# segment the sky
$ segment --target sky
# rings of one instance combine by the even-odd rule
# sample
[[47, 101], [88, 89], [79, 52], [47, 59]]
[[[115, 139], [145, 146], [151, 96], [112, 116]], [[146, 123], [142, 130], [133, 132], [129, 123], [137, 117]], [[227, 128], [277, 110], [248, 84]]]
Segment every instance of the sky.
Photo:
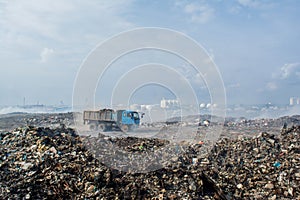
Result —
[[[79, 0], [0, 0], [0, 105], [22, 105], [24, 96], [27, 104], [34, 104], [38, 103], [55, 105], [61, 102], [68, 105], [72, 103], [73, 86], [80, 67], [84, 60], [97, 45], [116, 34], [136, 28], [145, 27], [159, 27], [166, 28], [181, 32], [192, 38], [205, 48], [211, 58], [218, 67], [224, 82], [228, 104], [264, 104], [270, 102], [276, 104], [288, 104], [291, 96], [300, 96], [300, 0], [280, 0], [276, 1], [264, 0], [154, 0], [89, 0], [85, 1]], [[193, 84], [197, 88], [196, 77], [191, 77]], [[141, 93], [135, 96], [145, 96]], [[178, 61], [178, 65], [185, 64]]]

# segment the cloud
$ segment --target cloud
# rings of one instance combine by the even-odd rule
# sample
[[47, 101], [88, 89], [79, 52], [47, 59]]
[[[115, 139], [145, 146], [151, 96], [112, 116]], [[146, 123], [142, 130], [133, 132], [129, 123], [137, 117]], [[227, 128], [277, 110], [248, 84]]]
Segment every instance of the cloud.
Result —
[[266, 89], [270, 91], [273, 91], [278, 89], [278, 87], [276, 83], [274, 82], [268, 82], [266, 86]]
[[232, 83], [234, 84], [230, 84], [226, 87], [229, 88], [240, 88], [241, 87], [240, 83]]
[[191, 13], [192, 15], [191, 21], [192, 20], [194, 22], [202, 23], [202, 24], [206, 23], [212, 19], [214, 18], [214, 9], [206, 5], [202, 5], [204, 6], [199, 6], [195, 11]]
[[280, 89], [284, 89], [292, 87], [299, 87], [300, 79], [300, 63], [289, 63], [285, 64], [272, 74], [272, 79], [266, 84], [265, 89], [268, 91], [274, 91]]
[[238, 0], [238, 3], [243, 6], [248, 7], [256, 7], [261, 4], [260, 3], [260, 2], [255, 0]]
[[29, 54], [33, 55], [39, 52], [41, 48], [45, 47], [46, 45], [51, 44], [58, 52], [67, 50], [74, 51], [74, 47], [84, 50], [83, 46], [94, 45], [111, 35], [135, 26], [123, 17], [127, 12], [131, 4], [131, 0], [127, 1], [123, 0], [110, 1], [106, 0], [100, 1], [93, 0], [87, 1], [74, 1], [70, 0], [58, 1], [45, 0], [41, 1], [36, 0], [18, 1], [3, 1], [0, 10], [0, 38], [4, 39], [1, 41], [0, 52], [2, 48], [15, 54], [19, 52], [24, 55], [24, 52], [20, 52], [24, 48]]
[[282, 79], [286, 79], [290, 77], [290, 76], [297, 75], [295, 76], [300, 77], [299, 75], [300, 73], [300, 63], [288, 63], [290, 64], [286, 64], [280, 68], [280, 78]]
[[53, 49], [45, 48], [41, 51], [40, 55], [42, 64], [43, 63], [46, 63], [48, 60], [50, 56], [51, 58], [51, 56], [54, 52], [54, 50]]
[[[14, 94], [21, 95], [31, 95], [32, 99], [45, 97], [48, 104], [54, 99], [48, 99], [49, 91], [44, 88], [50, 88], [57, 93], [58, 98], [67, 101], [71, 99], [72, 88], [78, 67], [82, 61], [97, 44], [107, 38], [122, 31], [136, 26], [126, 19], [132, 8], [132, 0], [116, 0], [112, 1], [108, 0], [91, 0], [87, 1], [75, 0], [45, 0], [41, 1], [37, 0], [28, 0], [24, 1], [10, 0], [0, 0], [0, 58], [3, 67], [0, 67], [0, 85], [10, 85], [14, 90], [8, 90], [4, 87], [2, 94], [7, 97], [7, 100], [0, 99], [0, 104], [10, 103], [16, 104], [19, 97], [15, 97]], [[32, 92], [31, 94], [23, 94], [29, 87]], [[20, 81], [7, 83], [8, 81], [17, 79]], [[43, 82], [43, 84], [36, 84], [36, 82]], [[43, 63], [43, 68], [39, 67]]]
[[238, 4], [244, 7], [254, 8], [259, 9], [263, 9], [271, 7], [274, 3], [275, 2], [269, 1], [253, 0], [237, 0]]
[[59, 34], [58, 34], [60, 22], [64, 21], [67, 17], [67, 15], [70, 11], [75, 9], [74, 5], [67, 1], [56, 1], [52, 2], [48, 0], [42, 2], [34, 0], [30, 0], [26, 1], [6, 1], [2, 9], [2, 16], [0, 22], [3, 27], [1, 28], [8, 30], [12, 34], [18, 32], [22, 34], [32, 34], [33, 37], [38, 35], [43, 37], [50, 38], [59, 38]]
[[236, 14], [240, 13], [241, 9], [241, 6], [239, 6], [235, 5], [235, 6], [230, 7], [228, 11], [230, 11], [228, 12], [232, 14]]
[[[117, 16], [121, 13], [123, 13], [123, 9], [131, 2], [127, 3], [123, 0], [110, 1], [106, 0], [102, 1], [98, 1], [92, 0], [87, 2], [66, 0], [64, 1], [57, 1], [45, 0], [41, 1], [35, 0], [29, 0], [25, 1], [5, 1], [2, 10], [2, 16], [0, 20], [1, 25], [5, 26], [4, 28], [14, 31], [29, 32], [43, 36], [58, 39], [63, 31], [63, 25], [71, 25], [70, 23], [85, 21], [89, 23], [93, 22], [93, 17], [100, 16], [104, 19], [107, 20], [106, 23], [117, 24], [123, 23], [127, 20], [121, 20], [122, 18]], [[115, 23], [111, 23], [107, 17], [111, 17], [113, 19], [118, 19]], [[77, 24], [76, 30], [80, 26], [84, 26], [84, 24]]]
[[193, 22], [197, 23], [204, 24], [208, 22], [213, 19], [215, 15], [215, 11], [214, 8], [213, 8], [203, 1], [201, 2], [192, 2], [180, 1], [176, 1], [175, 6], [179, 7], [180, 8], [184, 10], [182, 11], [190, 16], [190, 21]]

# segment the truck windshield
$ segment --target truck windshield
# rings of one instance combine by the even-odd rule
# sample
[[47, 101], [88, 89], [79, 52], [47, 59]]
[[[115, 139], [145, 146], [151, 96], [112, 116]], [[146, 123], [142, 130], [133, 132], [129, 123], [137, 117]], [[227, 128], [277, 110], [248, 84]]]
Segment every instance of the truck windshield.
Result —
[[139, 114], [135, 112], [133, 114], [132, 112], [134, 119], [139, 119]]

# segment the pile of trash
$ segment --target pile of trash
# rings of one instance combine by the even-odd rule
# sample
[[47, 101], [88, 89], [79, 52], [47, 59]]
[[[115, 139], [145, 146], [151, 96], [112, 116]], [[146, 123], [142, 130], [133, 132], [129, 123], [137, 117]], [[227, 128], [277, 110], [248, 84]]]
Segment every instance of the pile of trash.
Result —
[[1, 133], [0, 139], [1, 143], [0, 153], [1, 157], [0, 164], [1, 187], [0, 189], [1, 199], [42, 199], [46, 197], [51, 198], [72, 198], [80, 195], [87, 196], [94, 191], [96, 185], [93, 185], [96, 179], [102, 179], [103, 181], [99, 182], [97, 186], [100, 188], [104, 185], [110, 175], [110, 171], [95, 160], [85, 149], [79, 138], [72, 129], [61, 129], [39, 128], [28, 127], [23, 129], [19, 128], [12, 132]]
[[[149, 139], [133, 137], [118, 137], [120, 138], [116, 138], [110, 139], [111, 142], [129, 152], [138, 152], [142, 151], [153, 150], [158, 149], [165, 145], [169, 143], [167, 140], [163, 140], [154, 138]], [[100, 133], [98, 136], [99, 137]]]
[[31, 115], [29, 114], [24, 116], [23, 121], [27, 123], [25, 124], [29, 126], [46, 127], [50, 127], [55, 128], [63, 124], [68, 127], [72, 125], [73, 125], [74, 121], [73, 120], [73, 113], [69, 112], [67, 113], [54, 113], [32, 114]]
[[207, 164], [204, 167], [204, 172], [226, 195], [227, 199], [300, 199], [300, 126], [282, 130], [280, 137], [266, 133], [262, 133], [252, 138], [240, 138], [235, 140], [223, 139], [216, 144], [209, 155]]
[[[201, 154], [204, 144], [194, 144], [184, 143], [180, 144], [181, 153], [172, 155], [172, 149], [177, 149], [169, 141], [152, 138], [139, 138], [131, 137], [113, 138], [100, 134], [96, 137], [79, 137], [73, 129], [63, 127], [53, 128], [39, 128], [28, 126], [23, 128], [18, 128], [10, 132], [0, 132], [0, 199], [135, 199], [275, 199], [300, 199], [300, 127], [285, 128], [279, 135], [272, 135], [264, 132], [252, 138], [222, 139], [215, 144], [211, 151], [205, 155]], [[99, 158], [97, 149], [102, 148], [102, 153], [113, 145], [120, 147], [120, 151], [124, 151], [134, 155], [143, 153], [148, 154], [160, 149], [171, 157], [162, 168], [145, 173], [133, 173], [112, 168], [105, 165], [112, 159], [108, 150], [105, 162]]]
[[75, 113], [68, 112], [70, 113], [15, 113], [0, 115], [0, 131], [9, 131], [19, 127], [28, 126], [45, 127], [49, 127], [56, 128], [63, 124], [68, 127], [73, 125], [74, 124], [73, 115]]
[[[205, 184], [205, 180], [201, 180], [202, 174], [201, 169], [189, 167], [186, 162], [176, 161], [181, 164], [172, 166], [147, 173], [133, 173], [123, 172], [109, 168], [103, 164], [90, 153], [82, 141], [81, 137], [75, 134], [74, 129], [59, 128], [53, 129], [47, 128], [43, 128], [25, 127], [27, 128], [18, 128], [11, 132], [3, 132], [0, 136], [0, 175], [1, 179], [0, 186], [0, 199], [7, 199], [72, 199], [76, 198], [81, 199], [163, 199], [183, 199], [181, 198], [191, 199], [195, 197], [206, 199], [211, 199], [214, 192], [209, 185]], [[134, 150], [137, 144], [146, 144], [159, 143], [156, 145], [162, 145], [163, 141], [148, 139], [141, 139], [125, 138], [121, 141], [117, 140], [114, 141], [126, 147], [131, 146], [128, 151]], [[152, 148], [149, 145], [144, 148]]]

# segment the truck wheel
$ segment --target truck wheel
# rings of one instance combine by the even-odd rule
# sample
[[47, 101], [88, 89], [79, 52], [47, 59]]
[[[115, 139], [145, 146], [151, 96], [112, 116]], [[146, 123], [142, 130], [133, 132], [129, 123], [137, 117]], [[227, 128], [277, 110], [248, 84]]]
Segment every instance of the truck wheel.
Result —
[[89, 130], [96, 131], [97, 130], [97, 126], [94, 124], [90, 124], [89, 128], [91, 129]]
[[126, 133], [127, 132], [129, 131], [129, 127], [126, 125], [122, 125], [121, 130]]
[[103, 132], [106, 131], [106, 125], [104, 124], [99, 124], [98, 129]]
[[112, 127], [113, 126], [110, 125], [106, 126], [106, 131], [112, 131]]

